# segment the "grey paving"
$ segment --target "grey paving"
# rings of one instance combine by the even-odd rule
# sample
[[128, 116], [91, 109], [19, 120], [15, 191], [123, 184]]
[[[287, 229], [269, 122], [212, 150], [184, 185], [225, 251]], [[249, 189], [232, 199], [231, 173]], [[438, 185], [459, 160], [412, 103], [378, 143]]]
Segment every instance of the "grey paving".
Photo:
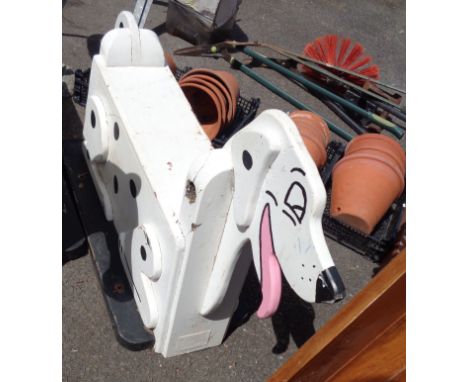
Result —
[[[273, 320], [260, 320], [252, 313], [259, 301], [258, 282], [251, 272], [242, 291], [242, 305], [236, 318], [244, 316], [245, 323], [234, 329], [221, 346], [169, 359], [165, 359], [149, 350], [137, 352], [127, 350], [117, 343], [89, 255], [63, 265], [63, 381], [263, 381], [291, 356], [299, 346], [326, 322], [371, 279], [375, 264], [330, 240], [326, 240], [349, 293], [345, 300], [335, 305], [307, 304], [299, 300], [290, 290], [286, 290], [278, 313]], [[301, 51], [307, 41], [324, 34], [335, 33], [360, 41], [373, 56], [381, 68], [382, 80], [405, 89], [405, 5], [404, 1], [266, 0], [262, 1], [243, 1], [238, 16], [238, 27], [250, 39], [273, 43], [297, 51]], [[97, 51], [100, 37], [111, 28], [118, 13], [123, 9], [132, 10], [134, 1], [114, 0], [63, 0], [63, 63], [73, 68], [89, 68], [91, 61], [91, 55]], [[190, 45], [182, 40], [167, 34], [164, 25], [167, 9], [162, 1], [155, 1], [145, 26], [158, 31], [164, 48], [170, 51]], [[261, 109], [276, 108], [286, 111], [292, 110], [291, 106], [239, 72], [234, 72], [240, 83], [242, 95], [261, 97]], [[312, 106], [323, 115], [342, 126], [341, 122], [316, 100], [279, 75], [267, 69], [256, 69], [296, 97]], [[64, 129], [65, 138], [78, 134], [83, 109], [66, 102], [63, 107], [63, 124], [72, 127], [73, 134]], [[178, 66], [206, 67], [228, 69], [225, 61], [202, 58], [176, 58]]]

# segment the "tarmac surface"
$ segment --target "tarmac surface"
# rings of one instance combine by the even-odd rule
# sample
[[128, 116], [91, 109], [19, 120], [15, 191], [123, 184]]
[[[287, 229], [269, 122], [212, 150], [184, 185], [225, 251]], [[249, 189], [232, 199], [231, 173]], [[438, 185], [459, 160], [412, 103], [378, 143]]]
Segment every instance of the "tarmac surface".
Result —
[[[249, 273], [241, 296], [237, 322], [223, 343], [218, 347], [167, 359], [149, 350], [135, 352], [125, 349], [116, 340], [91, 259], [89, 255], [67, 263], [63, 267], [62, 285], [63, 381], [264, 381], [346, 303], [363, 288], [372, 277], [377, 264], [327, 238], [330, 251], [347, 289], [347, 298], [334, 305], [304, 303], [286, 288], [278, 313], [272, 319], [260, 320], [253, 314], [260, 301], [258, 282], [253, 272]], [[405, 89], [405, 1], [335, 1], [265, 0], [261, 1], [245, 1], [240, 5], [235, 37], [272, 43], [299, 52], [308, 41], [325, 34], [334, 33], [361, 42], [380, 67], [382, 81]], [[62, 35], [63, 46], [62, 63], [74, 69], [90, 68], [92, 55], [98, 52], [100, 37], [113, 27], [116, 17], [121, 10], [133, 10], [134, 1], [114, 0], [63, 0]], [[261, 110], [273, 108], [289, 111], [294, 108], [242, 73], [230, 70], [226, 62], [207, 58], [175, 57], [178, 66], [206, 67], [232, 71], [239, 81], [242, 96], [261, 98]], [[165, 26], [167, 7], [163, 1], [155, 1], [144, 27], [157, 31], [164, 49], [170, 51], [191, 45], [184, 41], [167, 33]], [[266, 68], [256, 68], [257, 71], [340, 126], [346, 126], [316, 99], [280, 75]], [[79, 130], [85, 109], [70, 102], [63, 102], [63, 138], [67, 139]]]

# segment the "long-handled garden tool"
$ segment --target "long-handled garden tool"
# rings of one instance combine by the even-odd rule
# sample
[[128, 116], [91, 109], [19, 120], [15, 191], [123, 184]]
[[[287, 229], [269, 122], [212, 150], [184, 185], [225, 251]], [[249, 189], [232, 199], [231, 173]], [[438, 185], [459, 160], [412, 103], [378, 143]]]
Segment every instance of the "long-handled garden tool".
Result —
[[[357, 66], [358, 61], [354, 61], [354, 58], [359, 57], [358, 53], [362, 54], [363, 50], [359, 43], [352, 47], [357, 49], [350, 58], [350, 63], [348, 68], [342, 65], [339, 65], [334, 61], [327, 58], [334, 57], [326, 55], [324, 56], [319, 54], [315, 55], [307, 48], [309, 44], [306, 45], [305, 54], [297, 54], [280, 47], [268, 44], [260, 44], [260, 46], [264, 46], [276, 51], [281, 54], [280, 51], [286, 53], [287, 55], [306, 62], [308, 67], [315, 70], [319, 67], [323, 67], [324, 66], [330, 70], [346, 74], [353, 79], [358, 78], [364, 81], [367, 81], [398, 92], [402, 94], [407, 94], [404, 90], [398, 88], [392, 85], [387, 84], [379, 80], [377, 74], [380, 72], [371, 66], [369, 70], [356, 71], [356, 69], [370, 62], [363, 61], [367, 57], [361, 57], [362, 65]], [[328, 53], [337, 48], [338, 43], [332, 43], [334, 37], [329, 38], [336, 35], [329, 35], [319, 38], [320, 42], [324, 41], [330, 45], [326, 53]], [[347, 52], [347, 48], [351, 45], [350, 39], [344, 39], [346, 48], [344, 49], [340, 48], [340, 53], [345, 56]], [[324, 48], [321, 43], [320, 49], [322, 52]], [[351, 49], [350, 55], [353, 51], [353, 49]], [[351, 68], [355, 65], [355, 69]]]
[[[330, 65], [325, 62], [320, 63], [328, 68], [326, 69], [316, 63], [318, 61], [305, 56], [296, 54], [282, 48], [267, 44], [263, 44], [260, 46], [268, 48], [296, 63], [300, 64], [304, 67], [320, 74], [339, 83], [360, 91], [370, 97], [379, 100], [395, 107], [400, 108], [400, 106], [392, 100], [377, 94], [382, 91], [376, 85], [381, 84], [380, 86], [394, 90], [402, 94], [405, 94], [405, 92], [392, 86], [384, 84], [382, 82], [366, 76], [361, 75], [357, 72], [356, 76], [352, 76], [352, 72], [348, 70]], [[362, 86], [362, 83], [372, 84], [367, 86], [374, 91], [371, 91]], [[357, 82], [352, 79], [358, 79], [363, 80]], [[380, 92], [376, 92], [376, 90], [380, 90]]]
[[341, 97], [306, 78], [280, 65], [261, 54], [248, 47], [243, 47], [242, 51], [246, 54], [289, 78], [291, 78], [302, 84], [310, 90], [328, 98], [348, 109], [368, 119], [393, 134], [399, 139], [403, 138], [404, 132], [396, 124], [383, 118], [376, 114], [363, 109], [351, 102]]
[[[259, 83], [297, 108], [302, 110], [306, 110], [317, 113], [310, 107], [289, 94], [279, 87], [266, 79], [244, 64], [231, 55], [228, 54], [225, 58], [233, 67], [239, 70], [253, 79]], [[348, 142], [354, 137], [346, 131], [336, 125], [330, 121], [324, 118], [330, 130]]]
[[359, 73], [356, 73], [345, 68], [335, 66], [325, 61], [325, 62], [300, 54], [298, 54], [275, 45], [253, 41], [241, 42], [233, 40], [228, 40], [223, 42], [211, 45], [207, 44], [199, 45], [194, 47], [184, 48], [177, 50], [177, 55], [185, 55], [216, 56], [221, 57], [221, 51], [228, 49], [233, 50], [240, 49], [244, 47], [260, 47], [269, 49], [294, 62], [299, 63], [306, 67], [340, 83], [344, 84], [357, 90], [368, 96], [392, 105], [395, 107], [400, 108], [399, 106], [387, 98], [381, 96], [363, 87], [345, 79], [343, 76], [337, 76], [336, 72], [359, 78], [370, 83], [394, 90], [405, 95], [405, 91], [384, 83], [374, 78], [369, 77]]
[[[240, 43], [231, 41], [226, 42], [213, 45], [204, 45], [180, 49], [174, 52], [177, 55], [216, 55], [223, 57], [229, 61], [233, 61], [233, 56], [227, 54], [227, 50], [231, 48], [240, 48], [246, 54], [273, 69], [305, 86], [307, 88], [339, 104], [344, 107], [357, 113], [392, 133], [400, 139], [404, 133], [396, 124], [381, 117], [376, 114], [363, 109], [349, 101], [339, 96], [302, 76], [287, 69], [263, 55], [252, 50], [249, 46], [262, 46], [258, 43], [252, 42], [244, 42]], [[258, 75], [249, 68], [236, 60], [239, 64], [236, 65], [239, 69], [258, 81]], [[246, 69], [250, 69], [252, 73], [248, 74]], [[277, 91], [270, 89], [274, 92], [279, 95]], [[265, 87], [265, 84], [261, 82]]]
[[[304, 51], [304, 55], [317, 61], [351, 71], [353, 73], [345, 75], [351, 81], [357, 83], [362, 83], [366, 80], [356, 76], [356, 73], [375, 80], [379, 80], [380, 70], [378, 66], [372, 63], [372, 58], [368, 55], [364, 53], [364, 49], [361, 44], [352, 42], [350, 38], [340, 38], [336, 35], [330, 34], [318, 38], [306, 44]], [[314, 71], [306, 67], [305, 71], [311, 75], [315, 75]]]
[[[274, 51], [288, 58], [288, 60], [271, 59], [286, 67], [296, 66], [299, 62], [303, 67], [308, 68], [322, 75], [324, 86], [336, 88], [336, 87], [340, 87], [344, 89], [352, 89], [366, 98], [367, 102], [377, 107], [403, 121], [406, 121], [406, 116], [403, 112], [403, 107], [397, 103], [396, 99], [400, 99], [401, 95], [391, 95], [378, 88], [375, 84], [368, 82], [365, 83], [365, 87], [363, 87], [345, 79], [315, 64], [296, 57], [284, 51], [280, 48], [276, 47]], [[396, 125], [405, 130], [406, 128], [396, 123]]]

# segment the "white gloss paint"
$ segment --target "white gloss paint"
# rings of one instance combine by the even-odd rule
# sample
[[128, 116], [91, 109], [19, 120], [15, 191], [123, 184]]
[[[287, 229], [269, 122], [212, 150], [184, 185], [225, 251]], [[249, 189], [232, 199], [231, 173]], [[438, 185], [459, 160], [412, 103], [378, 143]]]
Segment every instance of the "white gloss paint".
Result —
[[295, 125], [288, 115], [278, 110], [265, 111], [230, 139], [222, 149], [213, 149], [170, 70], [165, 64], [163, 50], [156, 34], [150, 30], [138, 29], [131, 13], [123, 11], [118, 17], [115, 28], [104, 36], [99, 54], [93, 58], [85, 120], [83, 146], [91, 173], [107, 219], [112, 221], [119, 235], [120, 256], [133, 290], [139, 312], [146, 327], [155, 332], [155, 350], [167, 357], [215, 346], [221, 344], [232, 314], [237, 307], [239, 294], [252, 258], [262, 286], [263, 299], [260, 317], [267, 318], [276, 311], [281, 295], [281, 272], [296, 293], [307, 302], [315, 302], [317, 280], [321, 272], [334, 265], [323, 235], [321, 219], [326, 199], [325, 190], [316, 167], [305, 147]]

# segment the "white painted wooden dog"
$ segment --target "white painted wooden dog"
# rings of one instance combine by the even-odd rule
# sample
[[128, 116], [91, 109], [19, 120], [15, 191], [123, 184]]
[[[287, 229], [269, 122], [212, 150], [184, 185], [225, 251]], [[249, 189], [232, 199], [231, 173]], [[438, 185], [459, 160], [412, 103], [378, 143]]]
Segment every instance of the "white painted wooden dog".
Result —
[[163, 51], [157, 35], [149, 30], [139, 30], [131, 13], [122, 11], [116, 22], [116, 28], [104, 36], [99, 53], [93, 59], [84, 128], [84, 150], [107, 219], [112, 220], [118, 233], [122, 262], [131, 283], [138, 308], [145, 326], [155, 332], [155, 350], [167, 357], [220, 344], [238, 302], [238, 297], [252, 258], [261, 284], [263, 298], [257, 314], [261, 318], [271, 317], [278, 307], [281, 296], [281, 272], [296, 294], [308, 302], [334, 302], [344, 297], [344, 287], [327, 247], [322, 230], [321, 219], [326, 200], [326, 193], [317, 169], [306, 149], [295, 125], [288, 115], [278, 110], [265, 111], [228, 141], [222, 149], [213, 149], [172, 73], [165, 64]]

